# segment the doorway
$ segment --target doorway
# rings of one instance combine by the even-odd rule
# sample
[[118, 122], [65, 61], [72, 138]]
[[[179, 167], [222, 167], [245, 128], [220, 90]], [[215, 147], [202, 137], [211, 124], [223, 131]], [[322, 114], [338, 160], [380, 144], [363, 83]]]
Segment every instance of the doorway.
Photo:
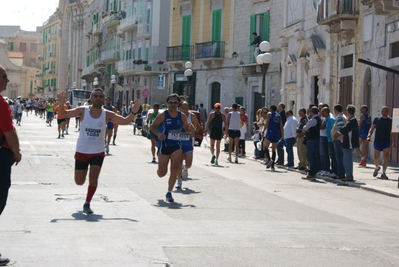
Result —
[[317, 76], [313, 76], [312, 80], [313, 82], [312, 99], [312, 103], [310, 103], [318, 107], [319, 101], [318, 97], [319, 95], [319, 87], [318, 83], [319, 81], [319, 77]]
[[215, 103], [222, 103], [220, 102], [221, 100], [220, 96], [221, 94], [221, 84], [218, 82], [213, 82], [211, 86], [211, 100], [210, 107], [208, 107], [208, 110], [212, 110]]

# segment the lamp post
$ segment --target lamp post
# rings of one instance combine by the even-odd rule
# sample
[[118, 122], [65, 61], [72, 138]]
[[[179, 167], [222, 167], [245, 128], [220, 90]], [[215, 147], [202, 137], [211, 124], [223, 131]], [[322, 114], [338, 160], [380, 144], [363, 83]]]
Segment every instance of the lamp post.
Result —
[[98, 84], [98, 79], [99, 78], [95, 77], [93, 83], [94, 88], [96, 89], [97, 88], [99, 83]]
[[265, 105], [267, 105], [266, 93], [265, 84], [266, 83], [265, 78], [269, 65], [272, 61], [272, 54], [268, 53], [270, 49], [270, 43], [266, 41], [263, 41], [259, 46], [261, 52], [256, 58], [256, 60], [257, 64], [261, 66], [263, 78], [262, 79], [262, 98], [265, 98]]
[[111, 77], [111, 83], [112, 87], [111, 92], [111, 104], [114, 105], [115, 105], [114, 100], [114, 93], [115, 89], [116, 79], [115, 79], [116, 77], [117, 76], [113, 75]]
[[83, 80], [82, 84], [83, 90], [86, 90], [86, 84], [87, 86], [86, 81], [87, 80]]
[[[190, 97], [189, 86], [189, 77], [191, 77], [193, 75], [192, 64], [190, 61], [187, 61], [185, 64], [186, 71], [185, 69], [184, 76], [186, 77], [187, 81], [186, 87], [184, 91], [184, 96], [188, 98]], [[189, 105], [191, 104], [190, 102]], [[188, 99], [187, 100], [188, 102]]]

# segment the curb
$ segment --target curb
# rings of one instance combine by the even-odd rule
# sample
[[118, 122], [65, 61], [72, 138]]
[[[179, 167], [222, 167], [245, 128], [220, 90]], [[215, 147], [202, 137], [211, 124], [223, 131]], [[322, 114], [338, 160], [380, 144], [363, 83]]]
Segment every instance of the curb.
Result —
[[373, 192], [381, 194], [392, 197], [399, 198], [399, 192], [376, 186], [369, 185], [365, 184], [359, 184], [355, 182], [345, 182], [341, 180], [337, 179], [330, 178], [326, 177], [318, 176], [316, 177], [325, 181], [333, 183], [342, 186], [354, 187]]

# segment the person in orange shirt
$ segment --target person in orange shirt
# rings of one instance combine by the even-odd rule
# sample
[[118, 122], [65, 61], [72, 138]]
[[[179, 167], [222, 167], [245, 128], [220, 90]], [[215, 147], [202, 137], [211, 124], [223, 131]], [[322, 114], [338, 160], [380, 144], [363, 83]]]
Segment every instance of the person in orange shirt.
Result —
[[[58, 130], [59, 136], [58, 134], [58, 139], [62, 138], [60, 137], [64, 138], [65, 127], [66, 123], [66, 119], [60, 115], [59, 110], [59, 106], [58, 104], [55, 108], [55, 112], [57, 113], [57, 118]], [[66, 111], [68, 108], [68, 107], [65, 103], [64, 108]]]

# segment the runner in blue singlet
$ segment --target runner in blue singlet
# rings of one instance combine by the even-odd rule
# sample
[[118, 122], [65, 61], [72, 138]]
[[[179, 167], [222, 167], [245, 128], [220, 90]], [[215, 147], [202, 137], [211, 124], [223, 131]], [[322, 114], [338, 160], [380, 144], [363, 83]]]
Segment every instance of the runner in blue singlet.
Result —
[[158, 168], [157, 173], [159, 177], [163, 177], [167, 174], [169, 161], [171, 161], [170, 173], [168, 185], [168, 191], [166, 195], [166, 201], [170, 202], [174, 202], [171, 191], [172, 191], [176, 181], [178, 168], [181, 163], [182, 152], [181, 148], [180, 131], [183, 126], [188, 131], [194, 130], [194, 125], [188, 124], [186, 116], [178, 110], [178, 105], [181, 100], [177, 94], [170, 94], [166, 100], [168, 104], [168, 110], [158, 115], [155, 120], [151, 125], [151, 130], [158, 138]]

